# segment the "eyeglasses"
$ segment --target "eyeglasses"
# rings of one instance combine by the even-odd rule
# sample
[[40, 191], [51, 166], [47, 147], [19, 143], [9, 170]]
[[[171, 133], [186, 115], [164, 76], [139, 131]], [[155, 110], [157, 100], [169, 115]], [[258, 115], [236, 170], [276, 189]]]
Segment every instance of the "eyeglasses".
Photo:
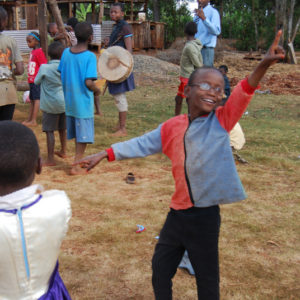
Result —
[[213, 87], [209, 84], [205, 82], [201, 82], [203, 83], [196, 83], [188, 85], [190, 86], [196, 86], [200, 88], [201, 90], [208, 91], [212, 89], [216, 94], [221, 94], [223, 93], [223, 89], [220, 87]]

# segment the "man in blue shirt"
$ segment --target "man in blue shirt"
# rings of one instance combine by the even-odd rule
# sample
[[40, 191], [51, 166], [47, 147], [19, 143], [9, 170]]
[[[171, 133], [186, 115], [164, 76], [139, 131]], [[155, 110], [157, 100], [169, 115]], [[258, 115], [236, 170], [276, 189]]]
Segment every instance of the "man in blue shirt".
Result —
[[217, 36], [221, 33], [220, 16], [217, 10], [210, 5], [209, 0], [199, 0], [199, 9], [195, 9], [195, 14], [194, 21], [197, 25], [198, 31], [194, 37], [200, 40], [203, 46], [201, 52], [203, 59], [203, 64], [207, 66], [213, 66], [214, 60], [214, 49], [216, 45], [217, 41]]

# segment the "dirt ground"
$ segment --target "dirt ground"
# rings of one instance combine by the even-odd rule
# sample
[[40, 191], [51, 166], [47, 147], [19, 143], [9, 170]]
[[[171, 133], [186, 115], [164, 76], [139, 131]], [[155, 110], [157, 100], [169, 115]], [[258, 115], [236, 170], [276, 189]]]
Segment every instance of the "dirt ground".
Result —
[[[266, 91], [276, 95], [283, 94], [300, 95], [300, 52], [296, 52], [296, 56], [298, 59], [298, 65], [286, 64], [282, 63], [273, 66], [261, 83], [260, 91]], [[221, 40], [217, 46], [215, 57], [215, 67], [217, 67], [224, 64], [228, 66], [229, 70], [228, 77], [232, 87], [236, 85], [239, 80], [248, 75], [253, 70], [254, 66], [258, 64], [259, 60], [253, 59], [254, 60], [245, 59], [249, 53], [245, 52], [236, 51], [232, 45], [232, 41]], [[149, 52], [149, 55], [153, 55], [163, 60], [179, 65], [181, 52], [184, 46], [184, 41], [182, 38], [178, 38], [172, 45], [170, 48], [164, 51]], [[255, 52], [251, 54], [254, 58], [259, 54]]]
[[[65, 160], [57, 158], [57, 166], [44, 168], [42, 174], [36, 177], [35, 183], [43, 184], [45, 189], [58, 189], [65, 190], [72, 201], [72, 218], [67, 236], [63, 242], [60, 258], [60, 268], [63, 279], [74, 300], [90, 299], [109, 300], [148, 300], [153, 299], [151, 283], [151, 259], [157, 236], [166, 216], [173, 188], [170, 165], [165, 157], [157, 156], [143, 160], [116, 162], [111, 165], [105, 162], [99, 168], [95, 168], [89, 175], [70, 177], [69, 172], [73, 159], [73, 144], [69, 143], [70, 156]], [[158, 92], [165, 86], [175, 92], [177, 88], [179, 66], [165, 61], [150, 59], [158, 53], [135, 53], [135, 69], [138, 86], [151, 85], [156, 87]], [[278, 287], [275, 279], [273, 287], [268, 287], [261, 298], [256, 295], [256, 283], [239, 277], [240, 270], [233, 264], [226, 266], [230, 260], [225, 257], [227, 253], [221, 253], [222, 271], [221, 292], [225, 300], [256, 299], [274, 299], [273, 291]], [[260, 91], [275, 94], [283, 94], [300, 95], [300, 74], [299, 65], [278, 64], [272, 67], [262, 82]], [[216, 67], [225, 63], [229, 69], [228, 76], [233, 87], [241, 79], [249, 74], [258, 61], [243, 60], [245, 53], [225, 51], [217, 57]], [[196, 299], [196, 287], [193, 279], [184, 270], [179, 270], [174, 281], [174, 299]], [[87, 149], [89, 154], [103, 148], [103, 144], [120, 141], [109, 138], [108, 133], [100, 134], [104, 141], [97, 140], [95, 144]], [[43, 157], [46, 152], [46, 141], [40, 125], [33, 129], [37, 136]], [[287, 177], [274, 177], [270, 187], [281, 184], [287, 193], [291, 187]], [[125, 183], [124, 178], [128, 172], [134, 173], [138, 184], [130, 185]], [[28, 112], [17, 108], [14, 116], [17, 121], [24, 121]], [[100, 124], [104, 129], [110, 115], [95, 119], [95, 125]], [[140, 234], [135, 233], [137, 224], [145, 225], [146, 231]], [[284, 289], [279, 287], [284, 295], [293, 284], [287, 280]], [[235, 206], [241, 216], [248, 216], [248, 212], [244, 213], [242, 206]], [[230, 218], [233, 214], [227, 213], [227, 226], [235, 224]], [[224, 228], [221, 244], [227, 246], [226, 233]], [[243, 248], [238, 252], [252, 251], [256, 253], [259, 249]], [[264, 270], [273, 270], [273, 266], [260, 270], [261, 274], [269, 275]], [[267, 245], [269, 252], [277, 250], [276, 246]], [[246, 297], [246, 290], [252, 288], [252, 296]], [[264, 260], [270, 259], [264, 253], [258, 256]], [[275, 299], [297, 299], [283, 296]], [[253, 173], [258, 171], [256, 166], [251, 166]], [[251, 213], [254, 217], [255, 209], [251, 207]], [[265, 170], [263, 165], [260, 171], [264, 175]], [[249, 258], [243, 258], [241, 265]], [[240, 229], [235, 229], [238, 236]], [[297, 294], [291, 289], [290, 294]], [[294, 266], [288, 266], [291, 271]], [[152, 105], [147, 102], [149, 109]], [[264, 176], [270, 175], [271, 171]]]

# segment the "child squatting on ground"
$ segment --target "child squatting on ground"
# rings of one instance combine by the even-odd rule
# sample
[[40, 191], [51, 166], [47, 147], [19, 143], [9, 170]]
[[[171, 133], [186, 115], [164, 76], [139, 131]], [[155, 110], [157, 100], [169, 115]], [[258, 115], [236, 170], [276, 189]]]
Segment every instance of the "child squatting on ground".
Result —
[[[61, 79], [64, 93], [65, 103], [65, 110], [67, 125], [67, 138], [71, 139], [75, 138], [75, 161], [83, 157], [87, 144], [94, 142], [94, 102], [96, 98], [99, 102], [100, 89], [97, 88], [94, 81], [97, 80], [97, 62], [96, 55], [88, 50], [88, 44], [93, 40], [93, 27], [87, 22], [77, 23], [75, 29], [75, 33], [78, 44], [64, 50], [58, 69], [61, 74]], [[71, 175], [85, 174], [82, 169], [77, 166], [73, 166], [71, 170]]]
[[[108, 47], [115, 46], [119, 46], [124, 48], [130, 52], [132, 52], [132, 38], [133, 34], [131, 26], [127, 22], [123, 20], [124, 16], [124, 4], [120, 3], [112, 3], [110, 10], [110, 14], [111, 20], [116, 22], [112, 32], [109, 39]], [[109, 92], [114, 97], [116, 106], [119, 111], [119, 121], [114, 136], [127, 136], [126, 125], [126, 120], [128, 108], [128, 105], [126, 97], [126, 92], [133, 90], [135, 86], [133, 74], [132, 72], [129, 77], [123, 81], [119, 83], [108, 82], [108, 86]]]
[[170, 208], [166, 221], [161, 231], [159, 240], [156, 246], [152, 261], [152, 282], [156, 299], [163, 300], [172, 299], [172, 280], [185, 250], [188, 252], [195, 274], [199, 299], [219, 300], [219, 276], [218, 245], [220, 222], [219, 204], [231, 203], [245, 199], [246, 195], [237, 173], [230, 145], [228, 133], [241, 117], [252, 97], [256, 88], [269, 67], [284, 57], [284, 51], [278, 44], [282, 32], [279, 30], [272, 45], [263, 59], [248, 78], [241, 81], [235, 88], [225, 106], [220, 106], [224, 90], [224, 80], [222, 75], [216, 68], [200, 68], [193, 72], [185, 89], [187, 99], [189, 115], [179, 115], [163, 123], [156, 129], [142, 136], [127, 141], [114, 144], [111, 148], [85, 158], [77, 162], [84, 168], [91, 169], [106, 157], [110, 161], [138, 157], [142, 157], [161, 152], [167, 155], [172, 163], [172, 172], [175, 182], [175, 192], [172, 197]]
[[179, 115], [181, 112], [183, 98], [185, 98], [184, 91], [186, 85], [190, 76], [195, 69], [203, 66], [202, 54], [201, 53], [202, 45], [200, 41], [194, 37], [197, 32], [197, 24], [194, 22], [188, 22], [185, 27], [184, 32], [186, 36], [187, 41], [184, 48], [182, 52], [180, 63], [180, 83], [177, 94], [175, 98], [175, 115]]
[[29, 93], [30, 103], [30, 108], [29, 115], [27, 120], [22, 123], [27, 126], [36, 126], [37, 122], [36, 121], [39, 109], [40, 103], [40, 86], [35, 84], [34, 80], [38, 72], [41, 65], [47, 63], [47, 60], [43, 51], [40, 45], [40, 35], [36, 32], [32, 32], [27, 35], [26, 40], [29, 48], [34, 50], [30, 51], [30, 56], [28, 64], [28, 81], [30, 89], [30, 95]]
[[29, 299], [48, 300], [52, 299], [63, 300], [71, 299], [59, 274], [58, 267], [58, 259], [60, 247], [68, 229], [68, 223], [71, 217], [71, 210], [70, 201], [64, 191], [52, 190], [44, 192], [42, 186], [32, 185], [35, 175], [41, 173], [41, 161], [39, 155], [39, 147], [35, 136], [31, 129], [19, 123], [11, 121], [0, 121], [0, 246], [0, 299]]
[[[41, 93], [40, 98], [40, 108], [43, 112], [42, 119], [42, 130], [46, 133], [48, 156], [46, 161], [43, 161], [43, 166], [52, 166], [56, 165], [54, 158], [54, 154], [55, 154], [62, 158], [66, 158], [66, 129], [65, 104], [63, 90], [60, 75], [57, 69], [60, 62], [61, 56], [64, 50], [62, 43], [56, 41], [49, 45], [48, 52], [50, 59], [49, 63], [41, 66], [37, 75], [34, 81], [35, 84], [40, 86]], [[54, 151], [55, 141], [54, 131], [59, 131], [59, 134], [61, 146], [61, 150], [56, 152]]]

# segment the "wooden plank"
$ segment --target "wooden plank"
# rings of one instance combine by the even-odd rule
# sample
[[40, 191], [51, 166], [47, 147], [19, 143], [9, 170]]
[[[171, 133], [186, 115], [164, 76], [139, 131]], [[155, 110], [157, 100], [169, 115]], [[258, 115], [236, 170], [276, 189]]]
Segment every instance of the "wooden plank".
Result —
[[98, 20], [99, 24], [102, 24], [103, 19], [104, 15], [104, 5], [103, 0], [100, 0], [100, 7], [99, 14], [99, 18]]

